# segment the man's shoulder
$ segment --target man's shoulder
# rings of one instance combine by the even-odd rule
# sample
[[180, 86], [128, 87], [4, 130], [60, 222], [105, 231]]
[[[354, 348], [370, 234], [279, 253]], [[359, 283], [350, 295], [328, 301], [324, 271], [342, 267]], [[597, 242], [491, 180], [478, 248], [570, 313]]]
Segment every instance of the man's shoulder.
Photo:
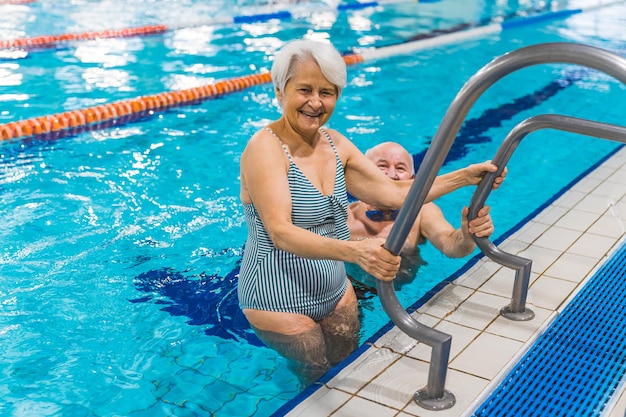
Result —
[[362, 203], [361, 205], [359, 201], [356, 201], [349, 203], [347, 207], [348, 213], [354, 216], [358, 217], [359, 213], [363, 213], [364, 212]]

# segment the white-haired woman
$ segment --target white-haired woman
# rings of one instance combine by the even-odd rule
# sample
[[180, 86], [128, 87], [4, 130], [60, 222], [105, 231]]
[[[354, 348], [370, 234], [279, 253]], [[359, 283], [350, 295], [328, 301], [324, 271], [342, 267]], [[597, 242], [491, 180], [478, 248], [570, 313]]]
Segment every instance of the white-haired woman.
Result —
[[[400, 265], [400, 258], [383, 248], [384, 239], [350, 241], [347, 223], [348, 192], [360, 200], [379, 207], [400, 209], [412, 181], [394, 181], [378, 169], [350, 140], [335, 130], [324, 128], [347, 81], [346, 65], [340, 53], [329, 43], [298, 39], [287, 44], [276, 54], [271, 71], [276, 97], [282, 109], [282, 115], [252, 136], [241, 157], [241, 198], [246, 216], [248, 235], [240, 272], [238, 294], [242, 310], [260, 339], [287, 358], [304, 385], [309, 384], [346, 357], [357, 347], [359, 325], [357, 299], [345, 271], [344, 262], [354, 263], [379, 280], [393, 280]], [[429, 193], [428, 201], [465, 185], [477, 184], [486, 171], [496, 171], [496, 166], [484, 162], [438, 177]]]

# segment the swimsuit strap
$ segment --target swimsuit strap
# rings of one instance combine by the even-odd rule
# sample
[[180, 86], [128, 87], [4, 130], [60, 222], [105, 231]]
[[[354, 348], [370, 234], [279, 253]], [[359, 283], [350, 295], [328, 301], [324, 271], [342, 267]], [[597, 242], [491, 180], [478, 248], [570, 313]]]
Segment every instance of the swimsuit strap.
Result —
[[[280, 137], [269, 127], [264, 127], [264, 129], [270, 133], [278, 139], [284, 151], [288, 157], [291, 163], [295, 164], [286, 146], [282, 141]], [[338, 152], [333, 142], [329, 133], [324, 129], [320, 128], [320, 132], [326, 137], [330, 144], [335, 154], [337, 160], [339, 161], [341, 160], [339, 156]]]
[[290, 163], [295, 164], [286, 146], [282, 141], [280, 137], [269, 127], [265, 127], [264, 129], [270, 133], [276, 138], [277, 138], [281, 145], [288, 158], [290, 161]]
[[333, 141], [332, 140], [330, 135], [324, 128], [320, 128], [321, 133], [322, 132], [329, 142], [335, 154], [337, 160], [341, 162], [341, 158], [340, 158]]

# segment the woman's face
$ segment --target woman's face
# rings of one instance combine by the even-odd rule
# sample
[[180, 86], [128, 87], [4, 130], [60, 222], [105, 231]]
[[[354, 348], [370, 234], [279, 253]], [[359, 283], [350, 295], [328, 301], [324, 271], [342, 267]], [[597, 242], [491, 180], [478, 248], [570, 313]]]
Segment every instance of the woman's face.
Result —
[[276, 91], [277, 97], [282, 103], [284, 116], [295, 131], [316, 131], [328, 121], [335, 107], [337, 99], [337, 88], [324, 77], [318, 65], [312, 58], [295, 65], [294, 76], [286, 83], [284, 92]]

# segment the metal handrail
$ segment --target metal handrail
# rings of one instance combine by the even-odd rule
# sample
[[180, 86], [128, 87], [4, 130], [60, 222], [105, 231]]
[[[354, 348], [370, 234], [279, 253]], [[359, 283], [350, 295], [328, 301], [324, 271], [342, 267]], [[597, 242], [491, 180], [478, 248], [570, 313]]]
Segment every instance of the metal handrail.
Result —
[[[528, 118], [514, 127], [504, 140], [491, 162], [500, 167], [504, 167], [521, 141], [530, 133], [540, 129], [554, 129], [626, 143], [626, 128], [621, 126], [554, 114], [547, 114]], [[534, 315], [525, 305], [531, 269], [531, 261], [521, 257], [501, 251], [486, 237], [472, 237], [485, 255], [500, 264], [516, 270], [512, 300], [510, 305], [505, 307], [501, 311], [502, 315], [513, 320], [532, 319]], [[495, 177], [492, 173], [488, 173], [478, 186], [471, 200], [468, 219], [476, 218], [478, 212], [483, 206], [492, 189], [491, 185]]]
[[[626, 84], [626, 59], [603, 49], [581, 44], [556, 42], [528, 46], [498, 57], [486, 65], [467, 81], [450, 105], [417, 172], [412, 186], [384, 246], [393, 254], [400, 254], [407, 236], [445, 159], [460, 128], [471, 107], [483, 92], [501, 78], [517, 70], [534, 65], [550, 63], [566, 63], [580, 65], [605, 72]], [[394, 323], [408, 335], [421, 342], [433, 347], [427, 386], [416, 393], [414, 399], [422, 407], [430, 409], [443, 409], [452, 407], [455, 401], [453, 395], [444, 389], [451, 341], [451, 336], [422, 324], [408, 314], [402, 307], [395, 296], [393, 282], [377, 281], [377, 287], [383, 307]], [[489, 184], [489, 179], [500, 174], [503, 167], [499, 167], [498, 171], [483, 179], [483, 184]], [[531, 269], [528, 263], [524, 268]]]

